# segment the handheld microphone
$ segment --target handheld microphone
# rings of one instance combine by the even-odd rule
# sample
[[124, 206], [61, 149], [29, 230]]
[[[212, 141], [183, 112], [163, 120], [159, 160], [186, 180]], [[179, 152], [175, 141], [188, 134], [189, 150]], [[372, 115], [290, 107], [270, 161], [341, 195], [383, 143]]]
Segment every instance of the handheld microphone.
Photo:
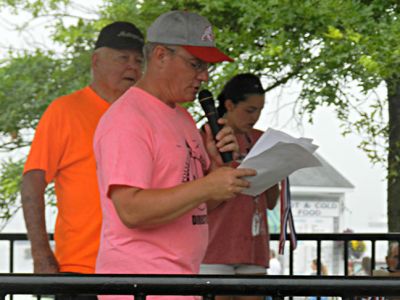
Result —
[[[211, 129], [214, 139], [219, 131], [221, 130], [221, 126], [219, 125], [217, 121], [219, 118], [218, 114], [216, 110], [213, 97], [210, 91], [206, 90], [201, 90], [198, 97], [202, 108], [204, 111]], [[229, 162], [233, 160], [233, 157], [232, 152], [220, 152], [223, 162], [225, 163]]]

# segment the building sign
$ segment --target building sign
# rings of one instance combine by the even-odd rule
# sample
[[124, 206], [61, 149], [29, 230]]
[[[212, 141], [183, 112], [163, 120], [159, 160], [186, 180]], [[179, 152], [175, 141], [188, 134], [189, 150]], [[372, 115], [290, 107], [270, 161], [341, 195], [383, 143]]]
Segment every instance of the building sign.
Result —
[[317, 217], [301, 217], [295, 216], [294, 219], [296, 231], [299, 233], [330, 233], [335, 232], [335, 223], [333, 218]]
[[318, 201], [314, 200], [292, 200], [292, 211], [294, 216], [303, 217], [339, 217], [340, 211], [340, 206], [338, 201], [334, 201], [320, 200]]

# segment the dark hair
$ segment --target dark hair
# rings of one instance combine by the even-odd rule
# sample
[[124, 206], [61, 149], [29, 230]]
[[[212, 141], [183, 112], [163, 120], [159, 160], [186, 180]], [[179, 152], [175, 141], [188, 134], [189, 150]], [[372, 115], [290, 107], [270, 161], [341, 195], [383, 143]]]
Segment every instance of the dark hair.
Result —
[[235, 104], [246, 100], [248, 96], [253, 94], [262, 95], [265, 93], [260, 80], [258, 76], [250, 73], [242, 73], [244, 74], [239, 74], [230, 79], [225, 85], [222, 91], [218, 96], [219, 104], [217, 111], [219, 116], [222, 117], [226, 112], [225, 104], [225, 100], [230, 99]]

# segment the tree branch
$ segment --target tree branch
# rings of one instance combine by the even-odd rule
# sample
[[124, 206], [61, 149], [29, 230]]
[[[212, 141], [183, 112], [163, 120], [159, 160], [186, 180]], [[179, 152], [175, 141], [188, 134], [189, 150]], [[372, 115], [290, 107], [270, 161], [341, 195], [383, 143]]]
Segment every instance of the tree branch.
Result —
[[286, 75], [286, 76], [276, 81], [271, 85], [267, 87], [264, 91], [267, 92], [274, 89], [275, 88], [286, 83], [291, 79], [297, 75], [304, 67], [304, 65], [303, 64], [299, 64], [293, 71], [287, 74]]

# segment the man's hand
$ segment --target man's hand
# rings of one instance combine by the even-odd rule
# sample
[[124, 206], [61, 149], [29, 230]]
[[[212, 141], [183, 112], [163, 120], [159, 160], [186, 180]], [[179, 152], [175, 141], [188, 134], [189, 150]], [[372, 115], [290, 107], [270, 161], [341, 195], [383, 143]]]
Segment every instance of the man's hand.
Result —
[[251, 185], [247, 180], [246, 181], [243, 177], [256, 175], [256, 171], [252, 169], [235, 169], [228, 167], [221, 167], [212, 172], [207, 175], [204, 179], [206, 181], [205, 188], [209, 189], [210, 201], [216, 201], [218, 202], [230, 199], [236, 196]]
[[222, 118], [218, 120], [219, 125], [224, 125], [218, 133], [214, 140], [209, 124], [205, 124], [205, 140], [204, 140], [208, 154], [211, 160], [211, 169], [224, 165], [221, 157], [220, 152], [233, 152], [234, 156], [237, 155], [239, 147], [237, 140], [235, 136], [232, 128], [226, 125], [227, 120]]

